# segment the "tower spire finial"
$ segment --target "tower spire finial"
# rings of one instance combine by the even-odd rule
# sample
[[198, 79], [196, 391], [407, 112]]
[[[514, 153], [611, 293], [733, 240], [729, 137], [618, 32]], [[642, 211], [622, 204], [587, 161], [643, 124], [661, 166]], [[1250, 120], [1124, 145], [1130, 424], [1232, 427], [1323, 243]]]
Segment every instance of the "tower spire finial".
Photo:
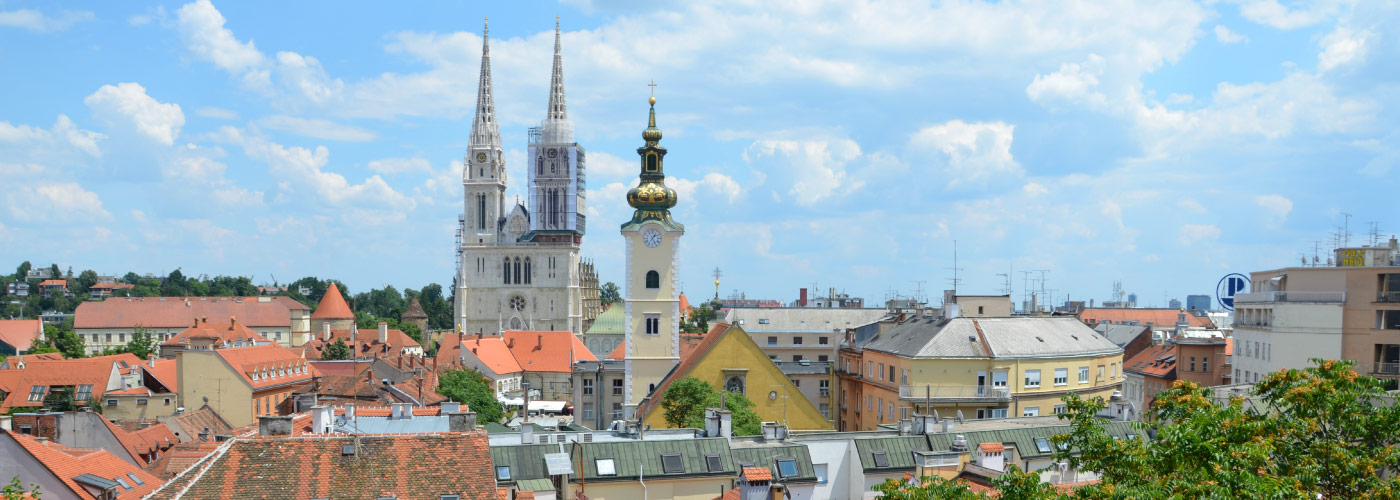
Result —
[[484, 19], [483, 26], [483, 42], [478, 96], [471, 133], [470, 144], [474, 146], [500, 146], [501, 142], [497, 124], [494, 118], [494, 101], [492, 90], [489, 49], [489, 19]]
[[561, 32], [558, 15], [556, 17], [556, 26], [553, 65], [551, 80], [548, 120], [567, 120], [567, 115], [562, 68]]

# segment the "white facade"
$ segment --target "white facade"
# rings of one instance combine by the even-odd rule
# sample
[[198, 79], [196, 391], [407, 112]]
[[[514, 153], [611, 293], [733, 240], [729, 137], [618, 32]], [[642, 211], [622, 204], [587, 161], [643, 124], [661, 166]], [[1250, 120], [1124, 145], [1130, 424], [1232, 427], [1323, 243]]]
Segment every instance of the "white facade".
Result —
[[[1291, 368], [1302, 369], [1312, 365], [1310, 358], [1342, 359], [1342, 320], [1343, 302], [1288, 302], [1287, 297], [1266, 293], [1237, 294], [1234, 326], [1233, 379], [1236, 383], [1254, 383], [1274, 371]], [[1300, 293], [1293, 293], [1293, 297], [1308, 298]]]
[[[554, 175], [537, 176], [531, 168], [529, 200], [507, 208], [504, 196], [507, 180], [503, 149], [494, 113], [488, 40], [484, 39], [482, 63], [477, 106], [463, 172], [465, 210], [459, 222], [459, 264], [455, 309], [456, 327], [459, 332], [493, 334], [506, 330], [565, 330], [581, 335], [584, 327], [578, 250], [582, 239], [583, 179], [583, 149], [572, 141], [572, 127], [564, 110], [561, 60], [556, 29], [556, 52], [549, 118], [544, 121], [542, 130], [531, 130], [530, 155], [538, 154], [546, 174], [553, 168]], [[562, 211], [575, 212], [565, 225]], [[548, 221], [539, 220], [542, 213], [551, 217]], [[542, 142], [541, 137], [559, 142]]]

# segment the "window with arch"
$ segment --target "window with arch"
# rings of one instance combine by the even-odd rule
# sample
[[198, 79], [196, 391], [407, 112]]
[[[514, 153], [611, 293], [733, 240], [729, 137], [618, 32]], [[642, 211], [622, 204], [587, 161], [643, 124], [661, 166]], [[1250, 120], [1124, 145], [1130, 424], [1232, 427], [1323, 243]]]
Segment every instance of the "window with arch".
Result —
[[528, 256], [524, 261], [524, 284], [531, 284], [531, 261]]
[[543, 169], [544, 161], [542, 156], [537, 158], [537, 175], [542, 175], [543, 173]]
[[510, 258], [506, 257], [503, 261], [502, 271], [503, 273], [503, 284], [511, 284], [511, 279]]
[[521, 284], [522, 278], [521, 260], [517, 257], [514, 261], [514, 284]]
[[645, 279], [645, 287], [648, 289], [659, 289], [660, 281], [658, 271], [652, 270], [647, 272]]
[[728, 378], [725, 383], [725, 390], [728, 392], [744, 394], [745, 390], [745, 382], [742, 377], [736, 375]]
[[486, 230], [486, 195], [482, 194], [478, 196], [478, 228], [482, 230]]
[[649, 172], [653, 172], [657, 171], [657, 164], [658, 158], [656, 154], [648, 154], [646, 157], [646, 170]]

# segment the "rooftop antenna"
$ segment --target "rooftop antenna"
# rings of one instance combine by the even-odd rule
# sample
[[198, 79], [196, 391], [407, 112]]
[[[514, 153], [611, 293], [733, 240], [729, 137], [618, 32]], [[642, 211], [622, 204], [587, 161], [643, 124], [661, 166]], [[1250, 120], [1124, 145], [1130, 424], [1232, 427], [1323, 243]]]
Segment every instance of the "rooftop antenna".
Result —
[[959, 277], [959, 271], [962, 269], [958, 267], [957, 260], [957, 241], [953, 240], [953, 267], [949, 269], [953, 270], [953, 277], [949, 280], [951, 284], [955, 296], [961, 281]]
[[1343, 248], [1348, 247], [1349, 245], [1349, 220], [1353, 215], [1349, 213], [1343, 212], [1340, 214], [1344, 216], [1344, 220], [1342, 240], [1342, 244]]
[[920, 302], [923, 294], [923, 285], [927, 282], [920, 280], [912, 280], [910, 281], [916, 285], [916, 290], [913, 297], [913, 301]]
[[1370, 245], [1374, 247], [1380, 245], [1381, 239], [1381, 233], [1378, 222], [1369, 222], [1368, 224], [1370, 227], [1369, 233], [1370, 239]]

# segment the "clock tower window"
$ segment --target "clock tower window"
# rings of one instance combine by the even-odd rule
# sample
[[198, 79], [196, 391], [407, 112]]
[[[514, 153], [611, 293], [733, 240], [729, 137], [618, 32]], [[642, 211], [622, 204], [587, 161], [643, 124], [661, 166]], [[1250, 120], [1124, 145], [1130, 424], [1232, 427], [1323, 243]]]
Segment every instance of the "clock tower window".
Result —
[[524, 284], [531, 284], [531, 261], [528, 256], [524, 261]]
[[656, 335], [660, 333], [660, 319], [659, 314], [645, 314], [645, 334]]
[[647, 272], [645, 279], [645, 287], [649, 289], [659, 289], [660, 280], [659, 273], [654, 270]]

